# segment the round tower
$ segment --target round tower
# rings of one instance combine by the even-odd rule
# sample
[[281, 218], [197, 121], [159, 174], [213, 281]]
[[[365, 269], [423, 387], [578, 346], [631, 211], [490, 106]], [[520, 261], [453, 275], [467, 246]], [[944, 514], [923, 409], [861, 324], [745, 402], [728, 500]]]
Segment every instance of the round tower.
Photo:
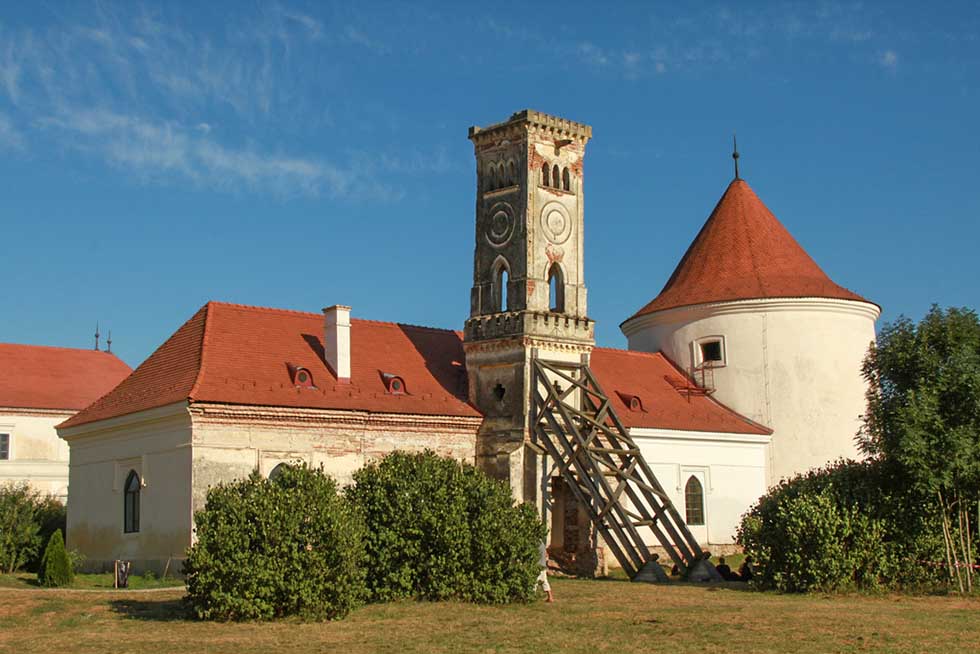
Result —
[[768, 458], [769, 484], [842, 457], [858, 457], [854, 440], [865, 405], [865, 385], [861, 373], [862, 360], [875, 338], [874, 326], [881, 307], [832, 282], [744, 181], [735, 177], [659, 295], [620, 326], [632, 350], [661, 352], [690, 373], [697, 383], [713, 390], [716, 399], [747, 417], [774, 430]]

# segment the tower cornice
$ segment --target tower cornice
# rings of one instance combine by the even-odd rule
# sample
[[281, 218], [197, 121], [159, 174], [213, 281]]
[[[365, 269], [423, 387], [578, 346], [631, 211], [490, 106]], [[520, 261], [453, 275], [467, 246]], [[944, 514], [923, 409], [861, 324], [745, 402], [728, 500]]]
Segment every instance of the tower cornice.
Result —
[[514, 113], [507, 121], [490, 125], [485, 127], [473, 126], [469, 127], [469, 138], [478, 146], [498, 141], [503, 137], [511, 136], [516, 137], [525, 133], [543, 136], [554, 139], [566, 138], [584, 145], [592, 137], [592, 130], [591, 126], [548, 114], [528, 109]]

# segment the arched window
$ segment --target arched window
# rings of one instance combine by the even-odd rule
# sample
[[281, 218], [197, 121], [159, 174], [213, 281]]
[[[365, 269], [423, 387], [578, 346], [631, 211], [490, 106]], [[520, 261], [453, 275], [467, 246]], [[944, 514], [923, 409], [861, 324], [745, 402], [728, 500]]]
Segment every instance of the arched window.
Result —
[[552, 186], [557, 189], [560, 188], [561, 181], [559, 167], [556, 165], [554, 165], [552, 171]]
[[570, 178], [570, 174], [568, 168], [564, 168], [562, 174], [562, 182], [563, 190], [567, 191], [571, 190]]
[[546, 187], [549, 186], [549, 165], [545, 162], [542, 166], [542, 185]]
[[556, 312], [565, 312], [564, 283], [563, 273], [558, 263], [553, 263], [549, 269], [548, 273], [549, 295], [549, 306], [551, 311]]
[[702, 484], [696, 476], [692, 475], [687, 481], [685, 487], [686, 521], [688, 525], [704, 525], [704, 497]]
[[509, 181], [510, 185], [514, 185], [518, 183], [516, 165], [512, 159], [509, 163]]
[[140, 511], [140, 497], [141, 481], [139, 475], [132, 469], [126, 479], [124, 490], [124, 533], [135, 533], [139, 531]]
[[270, 480], [274, 480], [282, 474], [285, 470], [288, 465], [287, 463], [279, 463], [271, 470], [268, 477]]
[[507, 289], [509, 273], [506, 261], [501, 257], [495, 261], [492, 288], [492, 292], [493, 312], [500, 312], [506, 311], [508, 307], [507, 300]]

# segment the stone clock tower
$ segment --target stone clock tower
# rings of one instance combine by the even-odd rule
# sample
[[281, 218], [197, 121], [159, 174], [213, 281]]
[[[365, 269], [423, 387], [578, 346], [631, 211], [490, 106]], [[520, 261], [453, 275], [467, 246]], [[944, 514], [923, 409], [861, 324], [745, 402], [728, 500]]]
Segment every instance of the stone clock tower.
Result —
[[538, 502], [541, 479], [533, 450], [525, 446], [529, 436], [531, 358], [578, 362], [588, 357], [594, 342], [594, 322], [587, 317], [583, 238], [583, 158], [592, 131], [589, 126], [526, 109], [511, 116], [509, 120], [487, 127], [470, 127], [469, 136], [474, 145], [477, 169], [476, 230], [471, 311], [464, 337], [470, 399], [485, 415], [477, 443], [477, 464], [493, 476], [509, 480], [517, 500]]

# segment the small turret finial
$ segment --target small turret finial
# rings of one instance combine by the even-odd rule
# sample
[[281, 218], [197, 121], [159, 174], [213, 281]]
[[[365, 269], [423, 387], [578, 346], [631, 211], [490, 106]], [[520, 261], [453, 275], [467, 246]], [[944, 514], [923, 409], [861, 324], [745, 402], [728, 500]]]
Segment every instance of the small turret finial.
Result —
[[95, 341], [94, 350], [98, 351], [99, 349], [99, 337], [100, 339], [99, 325], [97, 321], [96, 330], [94, 335]]
[[740, 155], [737, 149], [737, 139], [735, 134], [733, 131], [733, 152], [732, 157], [734, 161], [735, 177], [736, 180], [740, 179], [739, 173], [738, 160]]
[[107, 348], [106, 352], [111, 354], [111, 346], [112, 342], [111, 335], [111, 328], [108, 332], [106, 344], [107, 344]]

